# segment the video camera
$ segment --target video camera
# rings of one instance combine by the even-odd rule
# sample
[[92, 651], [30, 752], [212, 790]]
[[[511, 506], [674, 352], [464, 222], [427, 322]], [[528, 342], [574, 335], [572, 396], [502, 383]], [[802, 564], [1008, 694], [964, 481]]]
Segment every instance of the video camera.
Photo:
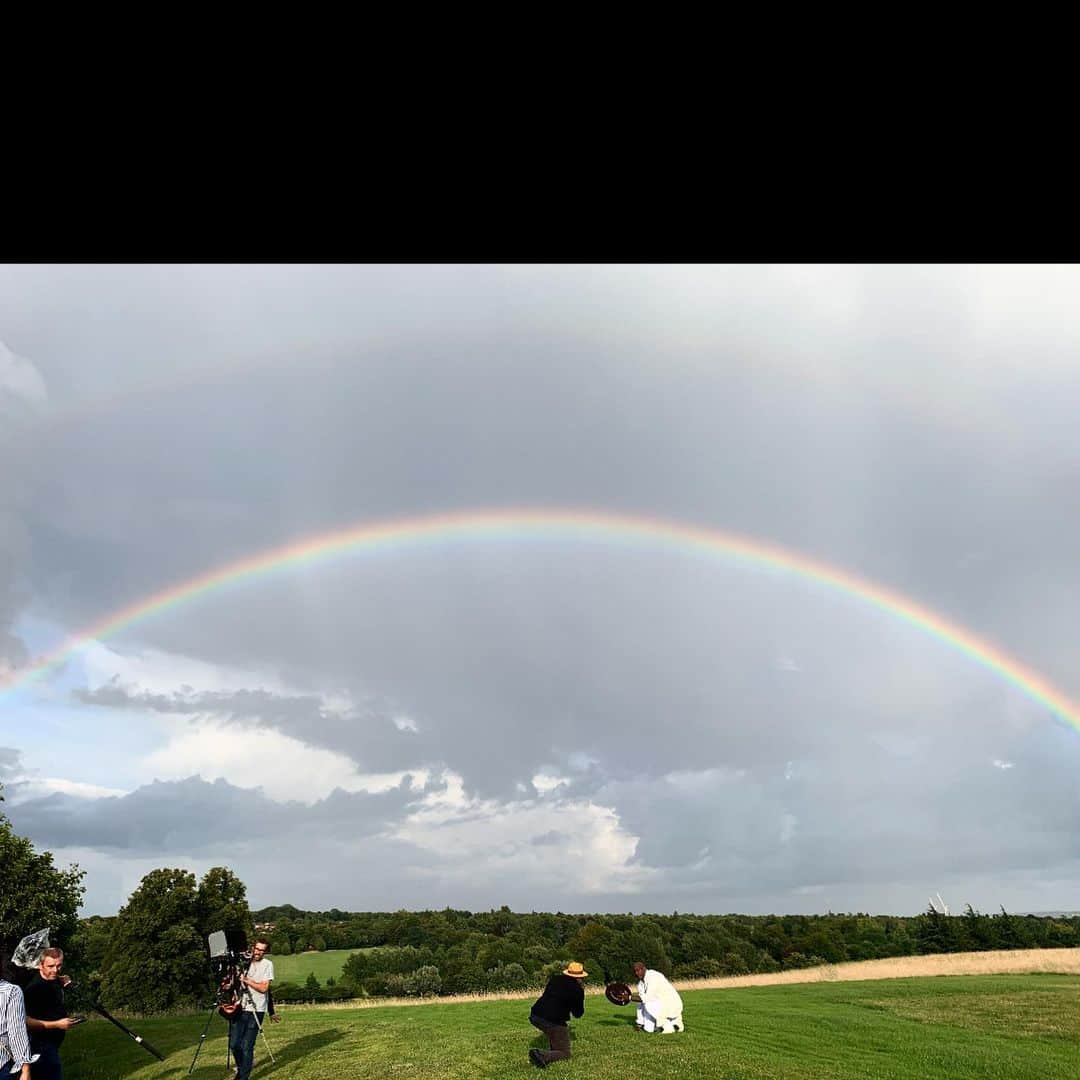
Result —
[[246, 935], [242, 930], [214, 931], [207, 938], [207, 949], [217, 988], [215, 1002], [223, 1016], [229, 1018], [238, 1010], [242, 990], [240, 979], [250, 965], [253, 955], [248, 946]]
[[230, 965], [249, 964], [252, 954], [249, 948], [246, 935], [243, 930], [215, 931], [207, 936], [207, 945], [210, 961], [216, 972]]

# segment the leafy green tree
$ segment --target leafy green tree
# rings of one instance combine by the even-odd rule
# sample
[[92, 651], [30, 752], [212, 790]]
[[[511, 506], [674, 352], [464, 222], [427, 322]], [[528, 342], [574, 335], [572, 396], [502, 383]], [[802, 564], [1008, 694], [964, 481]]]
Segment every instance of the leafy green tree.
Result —
[[279, 931], [275, 931], [270, 937], [269, 944], [271, 953], [279, 956], [290, 955], [292, 950], [288, 935]]
[[1031, 944], [1020, 919], [1009, 914], [1002, 905], [999, 916], [994, 916], [993, 921], [999, 948], [1004, 949], [1018, 949], [1027, 947]]
[[204, 937], [215, 931], [242, 931], [250, 937], [253, 933], [253, 921], [247, 904], [245, 884], [227, 867], [214, 867], [206, 872], [199, 884], [196, 899], [198, 929]]
[[951, 917], [942, 914], [931, 903], [927, 910], [918, 919], [916, 935], [920, 954], [934, 954], [954, 951], [954, 935]]
[[439, 969], [432, 965], [424, 965], [404, 978], [403, 989], [406, 995], [423, 997], [437, 995], [441, 989], [441, 979]]
[[96, 999], [114, 921], [113, 917], [92, 916], [79, 920], [76, 930], [65, 946], [65, 971], [74, 981], [74, 987], [67, 993], [68, 1007], [73, 1010], [85, 1011]]
[[101, 990], [105, 1003], [143, 1013], [154, 1013], [205, 1002], [213, 988], [205, 945], [206, 934], [218, 930], [252, 930], [244, 884], [226, 867], [210, 868], [197, 886], [195, 875], [181, 869], [160, 869], [149, 872], [113, 921], [102, 964]]
[[970, 904], [966, 905], [961, 922], [961, 944], [964, 949], [977, 951], [990, 949], [994, 947], [993, 925], [991, 919], [975, 910]]
[[76, 929], [78, 912], [85, 890], [82, 884], [85, 873], [74, 864], [64, 871], [56, 867], [51, 852], [37, 852], [30, 840], [16, 835], [8, 818], [0, 813], [0, 947], [12, 948], [23, 936], [46, 927], [50, 928], [50, 940], [63, 947]]
[[188, 871], [177, 869], [158, 869], [147, 874], [116, 917], [105, 959], [101, 993], [106, 1004], [145, 1013], [161, 1012], [182, 1005], [195, 1004], [205, 999], [210, 988], [210, 974], [199, 926], [200, 911], [195, 876]]

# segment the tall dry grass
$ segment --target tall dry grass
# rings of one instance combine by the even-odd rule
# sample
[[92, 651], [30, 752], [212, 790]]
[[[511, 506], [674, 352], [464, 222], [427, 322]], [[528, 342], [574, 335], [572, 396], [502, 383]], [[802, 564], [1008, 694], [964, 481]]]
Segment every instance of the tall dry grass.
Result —
[[677, 982], [680, 989], [705, 989], [832, 981], [859, 981], [879, 979], [956, 975], [1025, 974], [1038, 973], [1080, 974], [1080, 948], [1062, 948], [921, 955], [836, 964], [781, 972]]
[[[1051, 973], [1080, 975], [1080, 948], [1061, 948], [979, 952], [913, 956], [826, 965], [769, 974], [757, 974], [696, 980], [676, 980], [675, 985], [681, 990], [708, 989], [839, 981], [857, 981], [934, 976]], [[539, 990], [421, 998], [370, 998], [309, 1005], [282, 1005], [279, 1009], [350, 1009], [370, 1007], [425, 1005], [445, 1003], [535, 999]], [[603, 994], [603, 985], [586, 986], [586, 994]]]

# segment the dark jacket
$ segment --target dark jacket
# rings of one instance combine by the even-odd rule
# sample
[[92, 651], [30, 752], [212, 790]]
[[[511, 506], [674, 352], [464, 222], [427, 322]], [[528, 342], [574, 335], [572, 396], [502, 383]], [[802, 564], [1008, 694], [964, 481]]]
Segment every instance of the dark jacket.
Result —
[[584, 991], [582, 980], [560, 973], [551, 977], [543, 993], [532, 1007], [532, 1013], [546, 1020], [550, 1023], [566, 1025], [571, 1014], [579, 1019], [584, 1014]]
[[[43, 980], [39, 974], [35, 973], [24, 990], [26, 1016], [35, 1019], [45, 1021], [62, 1019], [68, 1015], [65, 1005], [63, 986], [59, 979], [51, 980]], [[61, 1029], [49, 1029], [30, 1031], [31, 1045], [46, 1043], [59, 1047], [67, 1033]]]

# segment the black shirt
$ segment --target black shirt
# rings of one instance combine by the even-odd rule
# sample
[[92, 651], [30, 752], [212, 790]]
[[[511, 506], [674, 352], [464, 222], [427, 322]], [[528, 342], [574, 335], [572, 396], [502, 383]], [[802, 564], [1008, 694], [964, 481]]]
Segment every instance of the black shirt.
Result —
[[[50, 1021], [64, 1018], [68, 1015], [64, 1002], [64, 992], [59, 978], [52, 980], [43, 980], [39, 973], [35, 973], [24, 990], [26, 1015], [31, 1018], [44, 1021]], [[29, 1031], [32, 1041], [51, 1043], [58, 1047], [62, 1042], [66, 1033], [64, 1029], [50, 1029]]]
[[542, 995], [534, 1004], [531, 1011], [551, 1023], [566, 1025], [572, 1012], [574, 1017], [582, 1018], [584, 1011], [584, 992], [582, 980], [560, 973], [551, 977]]

